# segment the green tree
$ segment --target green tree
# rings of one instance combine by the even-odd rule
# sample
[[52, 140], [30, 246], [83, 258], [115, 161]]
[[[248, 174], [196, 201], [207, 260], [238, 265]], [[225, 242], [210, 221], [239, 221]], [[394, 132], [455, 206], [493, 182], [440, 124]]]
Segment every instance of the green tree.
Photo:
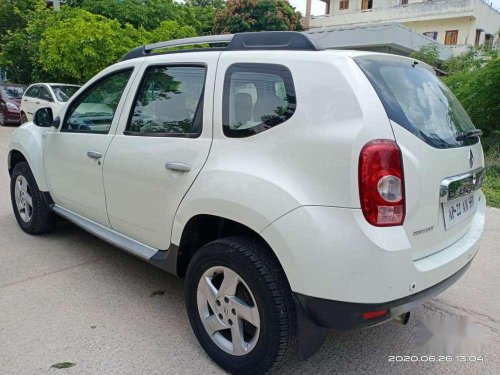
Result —
[[163, 20], [169, 20], [177, 21], [182, 25], [196, 25], [197, 22], [193, 15], [186, 7], [171, 0], [124, 0], [120, 1], [114, 0], [82, 0], [71, 2], [76, 6], [95, 14], [102, 15], [108, 18], [118, 20], [121, 25], [130, 24], [136, 28], [142, 27], [147, 30], [151, 30], [157, 28]]
[[44, 8], [46, 8], [46, 2], [43, 0], [0, 0], [0, 44], [2, 43], [2, 39], [10, 32], [25, 28], [34, 11]]
[[254, 31], [303, 30], [300, 22], [301, 14], [285, 0], [229, 0], [223, 10], [217, 12], [215, 22], [214, 33], [232, 33]]
[[142, 28], [136, 29], [127, 23], [123, 28], [118, 21], [109, 19], [103, 16], [93, 14], [78, 8], [73, 9], [68, 8], [60, 10], [67, 16], [46, 29], [40, 42], [40, 53], [39, 60], [46, 76], [55, 80], [71, 83], [83, 83], [101, 70], [117, 61], [127, 52], [138, 45], [143, 44], [147, 41], [149, 34]]
[[193, 27], [189, 26], [182, 26], [176, 21], [163, 21], [157, 28], [153, 30], [147, 35], [148, 43], [151, 43], [176, 39], [192, 37], [197, 36], [196, 31]]
[[5, 33], [0, 44], [0, 68], [5, 69], [7, 73], [8, 81], [27, 84], [37, 80], [43, 79], [44, 74], [39, 63], [39, 44], [43, 33], [48, 26], [56, 23], [56, 14], [50, 10], [45, 5], [32, 11], [28, 10], [23, 14], [27, 23], [23, 28], [16, 28]]
[[415, 51], [410, 54], [410, 58], [414, 58], [427, 63], [432, 66], [437, 66], [439, 55], [438, 48], [437, 44], [432, 43], [428, 43], [420, 48], [419, 51]]
[[459, 58], [455, 58], [452, 62], [445, 63], [445, 66], [461, 67], [461, 70], [455, 70], [448, 76], [443, 79], [445, 82], [462, 104], [468, 113], [476, 127], [481, 128], [484, 132], [484, 144], [488, 149], [490, 145], [500, 144], [500, 129], [498, 126], [498, 120], [500, 117], [500, 55], [495, 51], [479, 58], [471, 60], [470, 55], [463, 55]]

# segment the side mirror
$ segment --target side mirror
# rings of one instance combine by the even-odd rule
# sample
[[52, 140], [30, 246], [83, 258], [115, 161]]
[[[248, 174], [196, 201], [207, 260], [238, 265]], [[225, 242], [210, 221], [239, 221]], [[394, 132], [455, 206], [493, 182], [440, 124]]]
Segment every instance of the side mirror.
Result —
[[41, 108], [36, 111], [33, 118], [33, 123], [38, 126], [41, 127], [49, 127], [52, 125], [53, 119], [53, 113], [51, 108], [47, 107], [45, 108]]

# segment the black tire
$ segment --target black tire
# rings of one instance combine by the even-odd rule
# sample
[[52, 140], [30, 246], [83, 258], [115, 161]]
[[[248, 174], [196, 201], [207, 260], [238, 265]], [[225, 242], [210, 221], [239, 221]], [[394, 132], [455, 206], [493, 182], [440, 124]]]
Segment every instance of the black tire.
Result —
[[[226, 238], [214, 241], [204, 246], [196, 252], [189, 265], [186, 276], [186, 290], [185, 295], [187, 311], [192, 328], [200, 344], [211, 358], [224, 369], [235, 374], [262, 374], [279, 365], [287, 355], [294, 352], [296, 340], [296, 321], [295, 310], [289, 285], [283, 271], [275, 258], [270, 254], [270, 250], [258, 240], [247, 236], [240, 236]], [[244, 281], [253, 295], [259, 312], [260, 320], [260, 332], [254, 348], [247, 354], [238, 356], [230, 354], [223, 350], [214, 342], [205, 329], [198, 310], [197, 294], [198, 284], [204, 273], [212, 267], [226, 267], [237, 273]]]
[[1, 127], [5, 126], [5, 124], [4, 115], [2, 111], [0, 109], [0, 126], [3, 126]]
[[23, 124], [27, 122], [28, 122], [28, 120], [26, 115], [23, 111], [21, 114], [21, 124]]
[[[28, 163], [24, 162], [19, 162], [14, 168], [12, 172], [10, 187], [12, 207], [17, 221], [23, 231], [29, 234], [40, 234], [48, 231], [53, 228], [56, 221], [56, 217], [50, 210], [43, 196], [38, 187]], [[15, 185], [19, 176], [22, 176], [26, 179], [29, 191], [32, 201], [32, 211], [30, 220], [26, 221], [22, 219], [16, 203], [15, 194]]]

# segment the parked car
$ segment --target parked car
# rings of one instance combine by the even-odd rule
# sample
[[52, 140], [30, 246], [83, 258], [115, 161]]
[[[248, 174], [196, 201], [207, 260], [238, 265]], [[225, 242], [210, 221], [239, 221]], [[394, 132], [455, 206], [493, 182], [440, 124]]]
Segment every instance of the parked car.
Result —
[[33, 120], [33, 115], [38, 108], [50, 107], [55, 115], [62, 107], [78, 90], [81, 86], [67, 84], [53, 83], [37, 83], [29, 86], [23, 96], [21, 106], [22, 123]]
[[[185, 278], [186, 307], [191, 326], [202, 347], [214, 361], [230, 372], [246, 374], [266, 372], [296, 348], [301, 359], [309, 357], [324, 341], [326, 329], [348, 330], [394, 320], [406, 324], [410, 309], [441, 293], [464, 274], [477, 252], [484, 225], [486, 201], [481, 189], [484, 175], [484, 162], [479, 130], [475, 128], [462, 106], [427, 64], [410, 58], [370, 52], [323, 50], [306, 34], [290, 32], [265, 32], [192, 38], [139, 47], [89, 81], [54, 118], [51, 108], [37, 110], [33, 123], [23, 125], [13, 134], [9, 150], [12, 204], [18, 224], [26, 233], [37, 234], [51, 230], [58, 215], [116, 246], [163, 269]], [[217, 49], [163, 51], [176, 46], [216, 43]]]
[[12, 84], [0, 84], [0, 126], [11, 125], [18, 125], [21, 123], [20, 108], [21, 98], [26, 87], [27, 86]]

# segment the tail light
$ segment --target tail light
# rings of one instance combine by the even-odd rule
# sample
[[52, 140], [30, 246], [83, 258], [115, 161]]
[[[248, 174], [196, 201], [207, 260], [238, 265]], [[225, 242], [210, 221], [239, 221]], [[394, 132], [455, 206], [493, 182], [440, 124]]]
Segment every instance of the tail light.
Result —
[[401, 151], [395, 142], [390, 140], [375, 140], [366, 144], [361, 151], [359, 159], [359, 173], [358, 178], [360, 199], [362, 211], [367, 221], [374, 226], [395, 226], [404, 224], [405, 211], [404, 180]]

